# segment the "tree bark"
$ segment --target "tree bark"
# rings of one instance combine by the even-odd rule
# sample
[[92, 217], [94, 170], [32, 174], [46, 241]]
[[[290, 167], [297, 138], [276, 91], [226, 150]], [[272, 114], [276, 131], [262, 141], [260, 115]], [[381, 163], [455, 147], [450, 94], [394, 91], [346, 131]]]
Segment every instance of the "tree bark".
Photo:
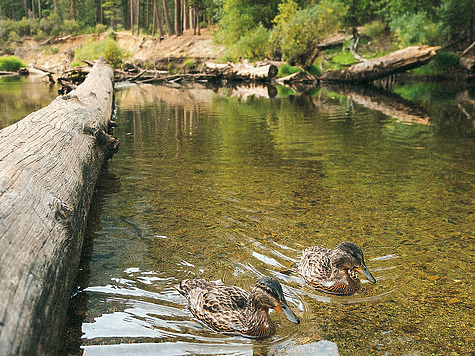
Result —
[[0, 343], [3, 355], [53, 355], [57, 352], [59, 338], [80, 257], [86, 220], [97, 177], [105, 160], [117, 146], [117, 140], [106, 133], [112, 110], [113, 87], [112, 83], [113, 73], [111, 68], [103, 63], [97, 63], [83, 84], [66, 96], [56, 98], [50, 105], [32, 114], [15, 124], [0, 130]]
[[181, 36], [182, 34], [182, 19], [181, 12], [182, 8], [181, 4], [181, 0], [175, 0], [175, 33], [177, 36]]
[[418, 67], [423, 65], [435, 57], [440, 47], [416, 46], [412, 46], [389, 54], [385, 56], [364, 61], [342, 70], [324, 73], [320, 78], [322, 81], [333, 82], [367, 82], [385, 77], [394, 74]]

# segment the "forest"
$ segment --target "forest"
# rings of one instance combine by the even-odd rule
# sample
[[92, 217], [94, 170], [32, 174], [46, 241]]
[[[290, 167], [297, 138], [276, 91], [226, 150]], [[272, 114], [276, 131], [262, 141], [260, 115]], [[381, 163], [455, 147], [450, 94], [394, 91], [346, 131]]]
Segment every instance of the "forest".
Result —
[[271, 58], [309, 67], [316, 58], [316, 45], [330, 34], [343, 29], [355, 32], [356, 27], [364, 25], [367, 37], [374, 38], [383, 33], [389, 33], [391, 42], [398, 48], [413, 45], [438, 45], [451, 50], [462, 50], [473, 42], [475, 35], [475, 3], [471, 0], [321, 0], [317, 1], [289, 0], [263, 0], [259, 1], [241, 0], [3, 0], [0, 4], [0, 48], [5, 54], [14, 53], [15, 43], [28, 36], [40, 41], [52, 36], [61, 36], [84, 33], [102, 33], [108, 30], [117, 31], [127, 30], [135, 34], [146, 34], [162, 38], [171, 35], [181, 36], [186, 29], [193, 29], [193, 34], [199, 35], [202, 27], [214, 26], [214, 40], [226, 46], [225, 60], [244, 58], [252, 60]]

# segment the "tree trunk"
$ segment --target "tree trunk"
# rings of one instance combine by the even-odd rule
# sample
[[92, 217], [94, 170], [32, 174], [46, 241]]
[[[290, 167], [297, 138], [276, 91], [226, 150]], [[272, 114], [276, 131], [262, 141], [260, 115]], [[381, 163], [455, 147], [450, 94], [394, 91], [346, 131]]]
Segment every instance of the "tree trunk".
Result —
[[76, 20], [76, 0], [71, 0], [70, 15], [72, 20]]
[[163, 27], [162, 16], [160, 14], [160, 10], [157, 3], [157, 8], [156, 13], [159, 30], [159, 33], [160, 39], [164, 37]]
[[0, 343], [3, 355], [52, 355], [56, 354], [70, 296], [80, 257], [86, 220], [97, 177], [105, 160], [112, 152], [107, 149], [116, 149], [117, 141], [106, 133], [112, 110], [113, 87], [112, 83], [113, 73], [111, 68], [103, 63], [97, 63], [83, 84], [66, 96], [56, 98], [50, 105], [32, 114], [15, 124], [0, 130], [0, 303]]
[[130, 8], [129, 7], [130, 12], [130, 29], [133, 36], [134, 32], [134, 0], [130, 0], [130, 4], [129, 2]]
[[163, 0], [163, 9], [165, 20], [166, 22], [168, 35], [172, 35], [173, 33], [173, 28], [171, 25], [171, 23], [168, 9], [167, 0]]
[[38, 12], [38, 18], [41, 19], [41, 5], [40, 0], [37, 0]]
[[34, 0], [32, 0], [31, 4], [32, 6], [31, 5], [32, 11], [32, 17], [35, 18], [35, 5]]
[[137, 35], [141, 34], [140, 33], [140, 0], [136, 0], [136, 13], [137, 31]]
[[181, 0], [175, 0], [175, 33], [177, 36], [181, 36], [182, 34], [182, 27], [181, 18], [182, 20], [181, 13], [182, 8], [181, 4]]
[[322, 81], [335, 82], [366, 82], [385, 77], [389, 75], [398, 73], [424, 65], [436, 55], [440, 47], [416, 46], [412, 46], [401, 50], [394, 52], [382, 57], [364, 61], [342, 70], [324, 73], [320, 78]]

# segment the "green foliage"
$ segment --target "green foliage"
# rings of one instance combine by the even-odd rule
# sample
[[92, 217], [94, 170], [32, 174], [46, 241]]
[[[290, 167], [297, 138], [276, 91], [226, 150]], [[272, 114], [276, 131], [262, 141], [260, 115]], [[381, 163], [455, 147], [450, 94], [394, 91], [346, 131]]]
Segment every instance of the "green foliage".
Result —
[[80, 28], [78, 23], [74, 20], [64, 20], [63, 24], [60, 26], [60, 30], [62, 34], [71, 34], [73, 35], [79, 33]]
[[168, 73], [172, 75], [177, 74], [179, 70], [179, 69], [173, 62], [169, 62], [167, 66], [168, 70]]
[[365, 26], [365, 35], [371, 39], [377, 38], [383, 34], [385, 30], [385, 25], [382, 21], [378, 20], [376, 20], [366, 25]]
[[443, 51], [438, 53], [436, 57], [424, 66], [414, 69], [412, 72], [418, 75], [434, 75], [441, 74], [451, 69], [458, 67], [460, 63], [460, 57], [456, 53], [447, 51]]
[[102, 5], [104, 12], [105, 17], [110, 21], [110, 26], [115, 29], [115, 25], [121, 17], [120, 7], [121, 9], [121, 1], [119, 0], [105, 0]]
[[291, 64], [301, 64], [305, 66], [310, 66], [312, 58], [316, 52], [316, 45], [324, 38], [331, 33], [335, 32], [340, 28], [342, 20], [346, 13], [347, 9], [339, 0], [322, 0], [316, 5], [300, 10], [296, 7], [296, 3], [292, 0], [287, 0], [279, 6], [280, 12], [274, 21], [276, 25], [271, 35], [271, 42], [275, 48], [278, 48], [282, 54], [282, 58]]
[[354, 57], [350, 51], [342, 51], [335, 55], [332, 59], [333, 62], [342, 66], [348, 66], [353, 64], [357, 62], [356, 61]]
[[277, 76], [280, 77], [284, 77], [292, 74], [298, 72], [300, 72], [302, 69], [298, 67], [292, 66], [288, 64], [283, 64], [278, 68], [278, 72]]
[[0, 57], [0, 70], [5, 71], [15, 72], [19, 70], [21, 68], [26, 67], [26, 64], [22, 62], [22, 60], [14, 56], [8, 56], [4, 57]]
[[94, 31], [94, 33], [99, 34], [106, 32], [108, 27], [106, 25], [100, 24], [96, 24]]
[[308, 72], [314, 76], [320, 76], [322, 75], [322, 71], [321, 67], [315, 64], [312, 64], [307, 70]]
[[196, 64], [193, 59], [189, 58], [188, 58], [183, 62], [184, 66], [188, 69], [192, 69], [194, 68]]
[[278, 0], [271, 0], [264, 2], [258, 2], [250, 0], [223, 0], [222, 8], [219, 12], [219, 27], [220, 31], [214, 33], [216, 40], [230, 47], [238, 42], [240, 38], [261, 24], [266, 28], [270, 28], [272, 24], [272, 20], [277, 13]]
[[390, 27], [394, 32], [399, 45], [403, 47], [411, 45], [421, 45], [425, 44], [430, 45], [438, 44], [439, 40], [438, 26], [428, 18], [427, 13], [422, 11], [414, 14], [405, 14], [398, 18], [393, 19], [390, 23]]
[[229, 47], [225, 55], [232, 60], [236, 61], [241, 57], [251, 60], [259, 60], [268, 57], [269, 53], [269, 40], [270, 32], [261, 24], [245, 34], [234, 44]]
[[87, 44], [75, 51], [75, 61], [90, 60], [95, 60], [102, 56], [103, 56], [107, 63], [111, 65], [116, 68], [119, 67], [123, 59], [128, 56], [128, 52], [124, 49], [118, 46], [116, 42], [110, 38], [107, 38], [103, 40], [98, 42], [89, 41]]

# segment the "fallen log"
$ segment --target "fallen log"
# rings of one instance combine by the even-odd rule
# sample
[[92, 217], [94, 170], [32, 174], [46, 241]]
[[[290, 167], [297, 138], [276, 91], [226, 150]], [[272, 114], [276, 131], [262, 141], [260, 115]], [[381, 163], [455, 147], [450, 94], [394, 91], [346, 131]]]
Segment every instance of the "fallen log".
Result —
[[207, 62], [204, 65], [205, 74], [206, 73], [222, 76], [230, 80], [234, 79], [237, 80], [270, 81], [278, 74], [278, 68], [273, 64], [267, 64], [256, 66], [251, 65], [245, 62], [236, 63], [218, 64]]
[[86, 220], [97, 177], [104, 162], [117, 149], [118, 141], [107, 133], [113, 102], [112, 69], [103, 62], [97, 62], [84, 83], [68, 95], [56, 98], [50, 105], [32, 114], [15, 124], [0, 130], [0, 342], [2, 355], [47, 355], [56, 354], [69, 299], [80, 256]]
[[385, 77], [389, 75], [398, 73], [424, 65], [436, 55], [440, 47], [416, 46], [412, 46], [389, 54], [385, 56], [368, 60], [354, 65], [348, 68], [337, 71], [327, 72], [320, 77], [321, 81], [326, 82], [367, 82]]

